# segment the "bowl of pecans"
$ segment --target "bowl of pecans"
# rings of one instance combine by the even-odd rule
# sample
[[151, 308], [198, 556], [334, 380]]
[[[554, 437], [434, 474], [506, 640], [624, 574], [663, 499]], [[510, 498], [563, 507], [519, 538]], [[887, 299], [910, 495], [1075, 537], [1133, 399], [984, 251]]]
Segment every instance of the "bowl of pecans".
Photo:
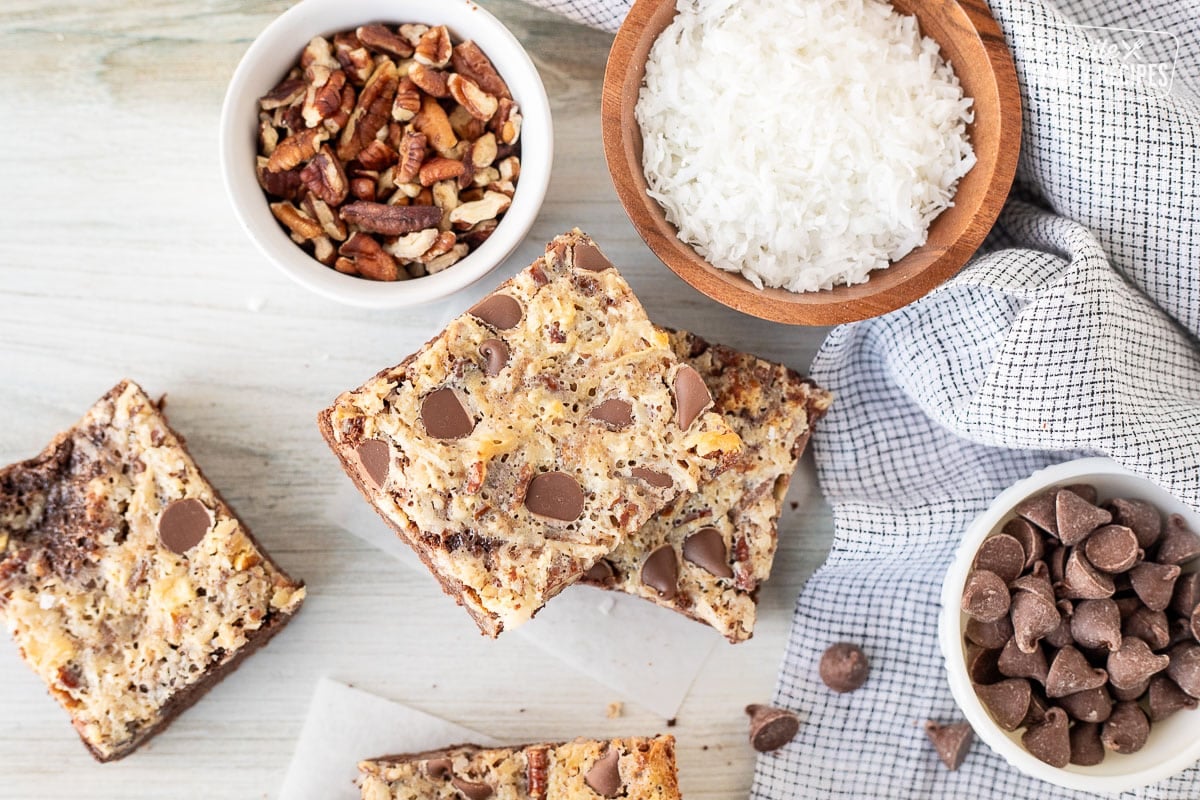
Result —
[[538, 71], [516, 38], [491, 14], [469, 0], [304, 0], [277, 18], [253, 42], [234, 73], [221, 111], [220, 154], [225, 183], [240, 223], [264, 255], [296, 282], [323, 296], [360, 307], [395, 308], [435, 301], [475, 282], [503, 262], [529, 232], [546, 194], [552, 162], [553, 136], [549, 104]]

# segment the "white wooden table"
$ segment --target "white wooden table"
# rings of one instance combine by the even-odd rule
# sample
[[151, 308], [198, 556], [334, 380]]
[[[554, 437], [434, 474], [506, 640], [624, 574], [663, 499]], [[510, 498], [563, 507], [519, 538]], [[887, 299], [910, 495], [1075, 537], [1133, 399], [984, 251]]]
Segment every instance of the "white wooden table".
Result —
[[[237, 226], [228, 206], [217, 167], [216, 121], [226, 82], [251, 39], [289, 2], [226, 0], [8, 0], [0, 6], [0, 51], [8, 68], [0, 89], [7, 136], [0, 158], [0, 464], [32, 456], [122, 376], [138, 379], [151, 393], [169, 393], [169, 415], [208, 474], [282, 565], [308, 582], [310, 600], [290, 628], [145, 748], [120, 763], [93, 764], [60, 710], [7, 641], [0, 643], [0, 796], [14, 798], [266, 798], [275, 796], [318, 676], [328, 675], [505, 739], [532, 740], [665, 731], [665, 721], [628, 704], [623, 718], [605, 718], [614, 692], [575, 674], [517, 637], [483, 640], [457, 606], [399, 564], [324, 520], [323, 505], [343, 477], [316, 430], [314, 414], [335, 395], [417, 348], [462, 300], [414, 311], [365, 313], [312, 296], [265, 263]], [[785, 328], [721, 308], [680, 282], [655, 259], [628, 224], [611, 187], [601, 151], [599, 105], [602, 73], [611, 38], [510, 0], [485, 0], [525, 44], [540, 68], [555, 112], [556, 156], [548, 200], [528, 240], [490, 281], [498, 281], [539, 254], [545, 241], [577, 224], [591, 233], [622, 268], [654, 319], [806, 369], [825, 331]], [[754, 769], [742, 707], [769, 699], [784, 648], [793, 598], [828, 548], [831, 524], [806, 458], [790, 498], [801, 506], [785, 513], [774, 577], [763, 591], [758, 633], [749, 644], [717, 647], [671, 728], [679, 740], [683, 790], [690, 799], [744, 797]]]

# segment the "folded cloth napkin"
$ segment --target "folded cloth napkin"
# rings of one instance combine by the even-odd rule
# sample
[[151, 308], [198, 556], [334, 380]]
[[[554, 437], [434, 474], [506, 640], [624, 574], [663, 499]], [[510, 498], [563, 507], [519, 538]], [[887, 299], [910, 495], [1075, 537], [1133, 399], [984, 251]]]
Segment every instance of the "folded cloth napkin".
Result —
[[[1016, 61], [1025, 115], [1017, 188], [984, 250], [957, 278], [914, 305], [881, 318], [834, 329], [816, 357], [811, 375], [836, 394], [835, 405], [812, 439], [820, 484], [834, 511], [836, 534], [829, 560], [810, 580], [799, 599], [774, 701], [802, 714], [801, 732], [788, 747], [759, 761], [752, 797], [971, 798], [1070, 797], [1077, 795], [1022, 776], [980, 743], [956, 773], [943, 769], [919, 723], [960, 719], [945, 679], [935, 636], [940, 584], [964, 529], [1003, 488], [1048, 464], [1085, 454], [1106, 454], [1200, 509], [1200, 103], [1200, 4], [1195, 0], [990, 0]], [[865, 688], [836, 696], [819, 683], [815, 667], [826, 645], [842, 639], [862, 643], [874, 667]], [[613, 29], [628, 7], [622, 0], [532, 0], [599, 27]], [[1200, 772], [1196, 768], [1129, 796], [1149, 798], [1195, 798]]]

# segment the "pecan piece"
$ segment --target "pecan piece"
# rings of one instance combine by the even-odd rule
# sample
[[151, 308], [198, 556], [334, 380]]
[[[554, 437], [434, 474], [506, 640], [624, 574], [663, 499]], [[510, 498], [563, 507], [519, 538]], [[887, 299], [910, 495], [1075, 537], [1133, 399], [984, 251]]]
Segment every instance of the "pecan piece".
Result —
[[420, 38], [415, 48], [414, 58], [417, 62], [426, 66], [441, 68], [449, 63], [452, 53], [452, 47], [448, 30], [443, 24], [428, 29]]
[[343, 257], [337, 257], [333, 265], [334, 269], [341, 273], [351, 275], [359, 275], [355, 266], [354, 261], [349, 258]]
[[373, 140], [390, 118], [390, 110], [398, 86], [399, 78], [395, 64], [384, 57], [364, 86], [348, 122], [343, 130], [338, 144], [337, 155], [345, 161], [353, 160], [369, 142]]
[[277, 172], [272, 172], [267, 169], [268, 159], [260, 156], [256, 160], [256, 173], [260, 186], [268, 195], [288, 199], [298, 199], [303, 185], [300, 178], [300, 169], [294, 169]]
[[350, 174], [350, 195], [360, 200], [367, 200], [374, 201], [377, 197], [377, 190], [378, 174], [374, 172], [365, 170], [360, 170]]
[[450, 213], [450, 221], [456, 229], [467, 230], [482, 221], [495, 218], [508, 209], [511, 203], [511, 198], [500, 192], [486, 191], [482, 199], [460, 205]]
[[512, 99], [508, 86], [498, 73], [486, 55], [473, 41], [467, 40], [453, 47], [451, 61], [454, 71], [473, 81], [484, 91], [496, 97]]
[[300, 180], [312, 193], [329, 205], [337, 206], [344, 202], [349, 191], [349, 185], [343, 167], [327, 144], [323, 144], [320, 149], [300, 172]]
[[302, 210], [310, 217], [317, 221], [326, 237], [334, 240], [341, 241], [345, 240], [348, 234], [347, 226], [336, 214], [333, 208], [328, 204], [309, 192], [301, 203]]
[[422, 164], [424, 160], [427, 138], [423, 132], [411, 131], [405, 133], [401, 140], [399, 156], [395, 178], [397, 184], [411, 183], [417, 179]]
[[392, 206], [374, 202], [356, 201], [341, 207], [340, 213], [343, 220], [365, 231], [393, 236], [397, 236], [432, 227], [436, 227], [442, 216], [442, 210], [434, 206]]
[[351, 83], [357, 86], [362, 86], [369, 78], [375, 67], [374, 61], [369, 51], [364, 47], [353, 32], [346, 32], [335, 35], [333, 43], [335, 58], [345, 71]]
[[421, 95], [414, 81], [410, 77], [406, 76], [400, 79], [391, 112], [393, 119], [399, 122], [408, 122], [414, 118], [421, 108]]
[[435, 98], [427, 96], [422, 98], [421, 109], [412, 122], [415, 128], [427, 136], [429, 144], [441, 155], [453, 149], [459, 142], [451, 127], [445, 111]]
[[383, 250], [379, 243], [374, 238], [362, 233], [355, 233], [337, 250], [341, 256], [353, 259], [354, 267], [359, 274], [372, 280], [385, 281], [395, 281], [402, 275], [394, 258]]
[[330, 72], [339, 68], [339, 63], [334, 57], [332, 43], [323, 37], [318, 36], [311, 39], [304, 49], [300, 58], [300, 65], [302, 69], [307, 70], [314, 65], [326, 68]]
[[526, 749], [527, 773], [526, 778], [527, 790], [532, 800], [545, 800], [547, 792], [548, 776], [548, 754], [546, 748], [531, 748]]
[[460, 241], [472, 249], [476, 249], [484, 243], [491, 235], [498, 225], [498, 221], [494, 219], [490, 220], [485, 220], [477, 224], [468, 231], [460, 235]]
[[330, 133], [322, 128], [304, 129], [288, 137], [278, 144], [268, 160], [267, 169], [272, 172], [290, 170], [307, 161], [315, 155], [320, 144], [329, 138]]
[[498, 149], [496, 138], [494, 134], [489, 132], [478, 137], [471, 152], [473, 165], [477, 169], [483, 169], [492, 165], [496, 160]]
[[288, 228], [295, 236], [304, 241], [321, 236], [323, 232], [318, 222], [313, 219], [289, 202], [270, 203], [270, 210], [277, 220]]
[[456, 180], [445, 180], [434, 183], [432, 190], [434, 205], [442, 209], [443, 216], [438, 228], [445, 231], [450, 229], [449, 215], [459, 204], [459, 190]]
[[425, 263], [425, 268], [428, 274], [434, 274], [443, 270], [455, 264], [467, 255], [469, 251], [469, 247], [465, 244], [460, 243], [455, 245], [450, 251], [439, 256]]
[[440, 98], [450, 97], [449, 81], [453, 76], [441, 70], [423, 65], [418, 62], [412, 65], [409, 71], [408, 76], [415, 85], [427, 94]]
[[509, 146], [515, 144], [519, 138], [523, 119], [516, 104], [512, 100], [502, 99], [498, 101], [498, 108], [495, 114], [489, 121], [489, 129], [495, 133], [499, 142]]
[[333, 266], [336, 260], [336, 250], [331, 240], [325, 236], [321, 236], [312, 240], [314, 250], [313, 254], [315, 259], [326, 266]]
[[416, 260], [423, 264], [427, 265], [434, 261], [438, 258], [452, 251], [457, 242], [455, 233], [447, 231], [443, 231], [438, 233], [437, 237], [427, 250], [419, 256]]
[[380, 23], [374, 23], [357, 28], [356, 34], [360, 42], [367, 48], [376, 52], [401, 58], [410, 58], [414, 52], [414, 48], [409, 42]]
[[479, 120], [472, 116], [460, 105], [456, 105], [449, 115], [449, 119], [453, 132], [462, 140], [474, 141], [486, 134], [486, 125], [484, 121]]
[[279, 141], [279, 136], [278, 131], [274, 126], [270, 117], [265, 114], [260, 114], [260, 120], [258, 136], [259, 153], [266, 156], [270, 156], [273, 152]]
[[503, 160], [497, 165], [500, 177], [504, 181], [514, 182], [518, 180], [520, 175], [520, 161], [518, 157], [514, 156], [510, 156]]
[[487, 121], [498, 111], [499, 103], [495, 97], [485, 92], [473, 81], [456, 73], [450, 75], [447, 82], [450, 94], [471, 116], [482, 121]]
[[421, 37], [430, 29], [427, 25], [416, 23], [406, 23], [399, 26], [397, 34], [415, 48], [419, 44]]
[[365, 169], [376, 171], [381, 171], [386, 169], [397, 162], [398, 154], [384, 141], [374, 139], [357, 155], [357, 162]]
[[464, 166], [462, 161], [439, 157], [435, 157], [421, 166], [418, 177], [422, 186], [428, 187], [438, 182], [458, 178], [464, 171]]
[[324, 120], [337, 114], [342, 104], [342, 92], [347, 82], [345, 73], [341, 68], [327, 74], [323, 83], [319, 86], [314, 82], [310, 84], [305, 97], [303, 109], [303, 117], [306, 125], [311, 128], [316, 126]]
[[290, 106], [298, 102], [304, 97], [306, 90], [306, 85], [304, 81], [298, 78], [286, 78], [269, 92], [259, 99], [260, 108], [267, 111]]
[[383, 246], [384, 250], [396, 258], [403, 261], [415, 261], [428, 251], [439, 238], [440, 234], [438, 228], [429, 228], [400, 236], [385, 242]]
[[323, 121], [324, 127], [329, 131], [331, 136], [336, 136], [346, 125], [354, 108], [356, 100], [356, 94], [353, 87], [347, 83], [342, 89], [339, 108], [330, 116]]

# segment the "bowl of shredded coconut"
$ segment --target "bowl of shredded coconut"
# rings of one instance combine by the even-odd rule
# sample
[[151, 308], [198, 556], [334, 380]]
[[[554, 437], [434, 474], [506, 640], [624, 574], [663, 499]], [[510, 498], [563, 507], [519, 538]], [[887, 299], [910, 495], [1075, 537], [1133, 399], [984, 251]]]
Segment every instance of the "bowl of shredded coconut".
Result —
[[983, 242], [1011, 187], [1020, 148], [1021, 105], [1011, 56], [983, 0], [929, 4], [902, 0], [637, 0], [616, 38], [606, 70], [602, 114], [606, 159], [621, 201], [640, 235], [669, 268], [709, 297], [754, 316], [795, 324], [835, 324], [882, 314], [920, 298], [957, 272]]

